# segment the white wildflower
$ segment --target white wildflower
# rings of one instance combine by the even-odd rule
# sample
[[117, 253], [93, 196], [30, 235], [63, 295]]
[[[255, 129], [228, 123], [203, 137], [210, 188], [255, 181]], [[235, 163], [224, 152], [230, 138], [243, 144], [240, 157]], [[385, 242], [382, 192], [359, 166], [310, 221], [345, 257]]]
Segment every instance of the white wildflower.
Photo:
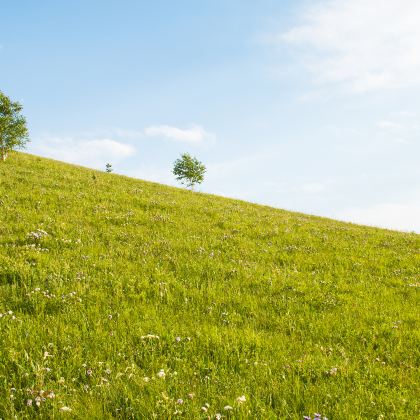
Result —
[[245, 395], [243, 395], [241, 396], [236, 399], [237, 403], [241, 404], [246, 402], [246, 398]]
[[330, 369], [330, 371], [326, 372], [331, 376], [335, 376], [337, 374], [338, 368], [334, 367], [335, 368]]
[[149, 339], [154, 340], [152, 339], [158, 340], [161, 338], [157, 335], [152, 334], [148, 334], [144, 336], [141, 336], [141, 339], [144, 340]]

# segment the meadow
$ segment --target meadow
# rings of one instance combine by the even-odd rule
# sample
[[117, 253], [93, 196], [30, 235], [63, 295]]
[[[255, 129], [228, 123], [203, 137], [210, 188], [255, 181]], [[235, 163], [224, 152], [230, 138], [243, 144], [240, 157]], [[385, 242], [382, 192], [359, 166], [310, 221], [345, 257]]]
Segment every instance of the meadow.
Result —
[[419, 419], [419, 341], [420, 236], [340, 222], [151, 183], [15, 152], [0, 167], [0, 419], [109, 419], [113, 418], [154, 419], [302, 419], [306, 417], [336, 419]]

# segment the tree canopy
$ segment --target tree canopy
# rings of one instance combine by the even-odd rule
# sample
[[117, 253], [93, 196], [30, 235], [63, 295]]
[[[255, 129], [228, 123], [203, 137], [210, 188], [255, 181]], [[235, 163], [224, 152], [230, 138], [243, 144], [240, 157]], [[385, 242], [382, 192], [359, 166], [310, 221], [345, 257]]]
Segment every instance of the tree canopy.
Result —
[[194, 157], [190, 156], [187, 152], [181, 155], [181, 158], [177, 159], [174, 164], [173, 173], [178, 181], [179, 181], [183, 184], [186, 184], [188, 188], [193, 188], [195, 184], [199, 184], [203, 182], [206, 169], [205, 165], [199, 161]]
[[23, 148], [29, 140], [28, 135], [28, 130], [26, 124], [26, 120], [24, 116], [20, 114], [23, 108], [19, 102], [13, 101], [2, 92], [0, 90], [0, 156], [2, 161], [6, 160], [9, 152], [16, 149]]

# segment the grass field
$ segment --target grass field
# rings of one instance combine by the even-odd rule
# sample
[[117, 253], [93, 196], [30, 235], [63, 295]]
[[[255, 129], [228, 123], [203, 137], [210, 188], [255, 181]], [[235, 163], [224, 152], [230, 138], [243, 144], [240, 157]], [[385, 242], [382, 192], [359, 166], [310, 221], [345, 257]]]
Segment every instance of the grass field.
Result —
[[0, 419], [65, 418], [71, 419], [152, 418], [302, 419], [317, 413], [330, 419], [418, 419], [419, 415], [419, 339], [420, 235], [363, 227], [184, 190], [82, 168], [19, 153], [0, 165]]

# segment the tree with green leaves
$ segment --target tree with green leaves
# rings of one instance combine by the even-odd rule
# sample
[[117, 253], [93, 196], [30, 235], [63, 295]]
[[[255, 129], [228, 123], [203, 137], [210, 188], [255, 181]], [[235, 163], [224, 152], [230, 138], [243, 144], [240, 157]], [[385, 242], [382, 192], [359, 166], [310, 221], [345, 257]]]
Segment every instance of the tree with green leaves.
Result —
[[28, 135], [28, 130], [26, 126], [26, 120], [24, 116], [20, 114], [23, 108], [21, 104], [12, 100], [0, 91], [0, 156], [1, 160], [5, 161], [10, 151], [17, 149], [23, 148], [29, 140]]
[[187, 152], [181, 155], [181, 158], [177, 159], [174, 164], [173, 173], [178, 181], [182, 183], [187, 185], [187, 187], [193, 189], [195, 184], [201, 184], [204, 180], [204, 175], [206, 171], [205, 165], [199, 161], [194, 157], [190, 156]]

